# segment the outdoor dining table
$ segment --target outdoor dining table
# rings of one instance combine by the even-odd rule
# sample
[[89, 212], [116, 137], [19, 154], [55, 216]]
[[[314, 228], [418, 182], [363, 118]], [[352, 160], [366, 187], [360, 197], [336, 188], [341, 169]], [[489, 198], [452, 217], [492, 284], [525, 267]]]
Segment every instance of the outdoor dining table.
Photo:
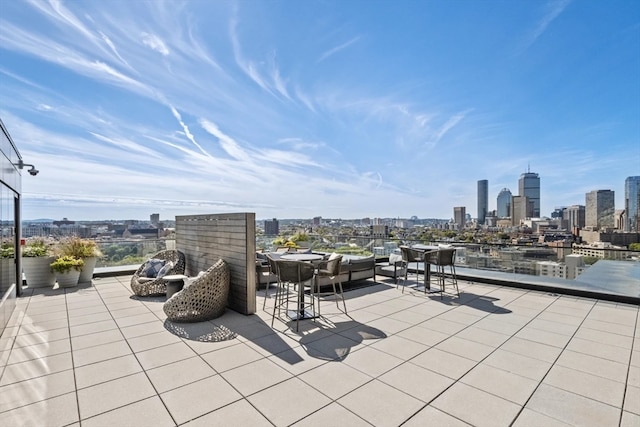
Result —
[[[298, 310], [288, 312], [287, 314], [292, 320], [301, 319], [309, 319], [314, 317], [313, 315], [304, 310], [304, 296], [303, 287], [300, 283], [298, 286]], [[293, 254], [285, 254], [280, 257], [280, 259], [294, 261], [308, 262], [319, 261], [323, 259], [323, 255], [313, 254], [303, 254], [295, 253]], [[315, 280], [315, 277], [311, 280]], [[312, 296], [313, 299], [313, 293]]]
[[[426, 262], [426, 256], [423, 263], [424, 267], [424, 272], [423, 277], [424, 275], [425, 292], [431, 292], [430, 283], [431, 280], [430, 275], [430, 263]], [[439, 250], [440, 248], [439, 246], [419, 244], [415, 244], [410, 248], [417, 250], [426, 254], [426, 253]]]

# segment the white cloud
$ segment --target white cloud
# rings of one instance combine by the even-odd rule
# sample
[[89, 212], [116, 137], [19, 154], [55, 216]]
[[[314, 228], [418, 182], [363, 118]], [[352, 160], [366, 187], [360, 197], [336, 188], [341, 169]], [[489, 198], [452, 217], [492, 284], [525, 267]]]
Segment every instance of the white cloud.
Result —
[[169, 50], [166, 46], [162, 39], [156, 35], [143, 32], [141, 35], [142, 43], [146, 46], [159, 53], [165, 56], [169, 55]]

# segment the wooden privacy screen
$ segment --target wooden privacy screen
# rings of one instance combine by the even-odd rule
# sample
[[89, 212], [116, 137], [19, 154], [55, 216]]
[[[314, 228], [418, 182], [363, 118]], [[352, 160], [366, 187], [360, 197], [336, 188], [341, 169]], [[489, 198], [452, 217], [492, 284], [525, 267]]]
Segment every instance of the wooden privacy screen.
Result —
[[256, 280], [255, 257], [255, 213], [231, 213], [227, 214], [219, 214], [176, 216], [176, 248], [184, 253], [186, 258], [186, 275], [195, 276], [200, 271], [206, 270], [221, 258], [228, 263], [230, 271], [230, 291], [228, 307], [243, 314], [253, 314], [256, 310]]

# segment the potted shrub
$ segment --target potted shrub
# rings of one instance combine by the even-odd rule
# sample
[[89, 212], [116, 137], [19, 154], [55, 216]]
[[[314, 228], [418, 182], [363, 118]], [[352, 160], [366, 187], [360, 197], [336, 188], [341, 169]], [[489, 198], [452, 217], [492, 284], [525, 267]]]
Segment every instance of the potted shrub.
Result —
[[62, 241], [59, 246], [61, 255], [65, 255], [74, 257], [83, 260], [84, 264], [81, 273], [80, 271], [79, 283], [91, 282], [93, 274], [98, 258], [102, 256], [102, 254], [97, 244], [94, 240], [75, 237], [71, 237]]
[[59, 287], [69, 287], [77, 285], [81, 270], [84, 264], [84, 260], [68, 255], [57, 257], [50, 265], [51, 270], [54, 272], [56, 280], [58, 283]]
[[55, 283], [55, 276], [50, 268], [50, 264], [54, 259], [50, 245], [42, 239], [36, 239], [30, 241], [21, 249], [22, 265], [23, 272], [27, 283], [30, 288], [49, 287], [53, 287]]

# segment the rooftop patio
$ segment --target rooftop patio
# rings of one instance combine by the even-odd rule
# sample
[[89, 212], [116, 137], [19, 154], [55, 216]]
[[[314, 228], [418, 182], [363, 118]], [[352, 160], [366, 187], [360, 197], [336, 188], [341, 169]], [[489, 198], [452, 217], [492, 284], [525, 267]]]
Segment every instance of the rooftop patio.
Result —
[[[92, 286], [47, 290], [26, 290], [0, 340], [0, 426], [139, 426], [210, 425], [426, 426], [562, 426], [567, 425], [640, 426], [640, 319], [638, 306], [460, 281], [461, 297], [427, 295], [414, 290], [402, 292], [391, 283], [378, 281], [345, 293], [349, 316], [340, 313], [332, 301], [322, 301], [322, 320], [301, 322], [298, 334], [278, 319], [272, 330], [270, 310], [247, 316], [228, 310], [220, 319], [194, 324], [168, 323], [162, 308], [165, 298], [135, 298], [129, 287], [130, 276], [95, 278]], [[229, 340], [217, 341], [228, 329], [234, 333]], [[259, 292], [257, 306], [262, 307], [263, 291]]]

